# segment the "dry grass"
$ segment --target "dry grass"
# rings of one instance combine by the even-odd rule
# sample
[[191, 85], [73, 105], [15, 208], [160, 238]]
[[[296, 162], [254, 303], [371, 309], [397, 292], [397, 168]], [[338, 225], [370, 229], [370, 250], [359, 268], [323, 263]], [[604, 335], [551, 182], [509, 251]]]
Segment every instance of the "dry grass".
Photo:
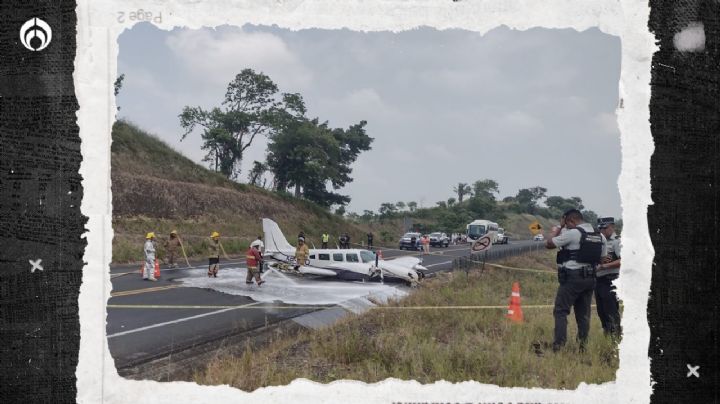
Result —
[[[542, 346], [551, 341], [553, 324], [552, 308], [524, 308], [525, 324], [513, 324], [504, 317], [512, 283], [520, 281], [523, 306], [552, 304], [557, 286], [555, 277], [551, 274], [522, 272], [486, 267], [485, 272], [451, 273], [427, 281], [420, 290], [401, 301], [344, 320], [333, 326], [317, 331], [305, 331], [296, 336], [281, 338], [256, 351], [248, 347], [242, 356], [220, 358], [210, 363], [205, 371], [197, 374], [195, 380], [202, 384], [228, 384], [246, 390], [252, 390], [265, 386], [286, 384], [296, 378], [305, 378], [325, 383], [341, 379], [351, 379], [374, 383], [388, 378], [413, 379], [425, 383], [443, 380], [454, 382], [473, 380], [504, 386], [559, 388], [575, 388], [580, 382], [599, 383], [614, 380], [618, 364], [615, 344], [603, 335], [597, 318], [594, 313], [588, 350], [580, 354], [574, 340], [576, 331], [571, 314], [567, 347], [556, 354]], [[544, 252], [506, 260], [503, 264], [527, 268], [552, 269], [554, 265], [552, 254]], [[500, 305], [500, 309], [436, 309], [406, 310], [401, 307], [416, 306], [463, 306], [467, 305]]]

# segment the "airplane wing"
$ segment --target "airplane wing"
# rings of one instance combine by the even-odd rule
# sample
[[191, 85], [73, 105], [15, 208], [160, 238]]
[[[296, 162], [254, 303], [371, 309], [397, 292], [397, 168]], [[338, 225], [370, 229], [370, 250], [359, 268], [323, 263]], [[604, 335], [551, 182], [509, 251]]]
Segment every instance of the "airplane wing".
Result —
[[419, 258], [411, 256], [405, 256], [388, 260], [384, 260], [394, 264], [403, 266], [414, 269], [426, 269], [420, 265], [422, 261]]

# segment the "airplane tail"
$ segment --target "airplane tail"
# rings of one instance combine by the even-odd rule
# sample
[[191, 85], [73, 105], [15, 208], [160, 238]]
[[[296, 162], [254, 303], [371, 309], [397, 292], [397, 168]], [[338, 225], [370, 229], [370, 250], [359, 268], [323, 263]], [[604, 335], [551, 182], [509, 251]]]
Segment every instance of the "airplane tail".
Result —
[[267, 218], [263, 218], [262, 223], [265, 241], [265, 255], [278, 255], [288, 257], [294, 256], [296, 250], [286, 239], [279, 227], [277, 223], [272, 220]]

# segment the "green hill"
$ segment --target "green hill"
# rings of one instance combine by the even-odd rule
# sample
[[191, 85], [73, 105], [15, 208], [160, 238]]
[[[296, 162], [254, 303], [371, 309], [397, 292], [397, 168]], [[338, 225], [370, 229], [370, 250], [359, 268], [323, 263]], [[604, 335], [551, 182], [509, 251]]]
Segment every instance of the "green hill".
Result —
[[[234, 182], [193, 162], [157, 138], [127, 122], [119, 121], [112, 128], [111, 171], [113, 202], [113, 263], [143, 260], [142, 247], [146, 232], [155, 231], [160, 246], [171, 230], [178, 230], [189, 256], [205, 256], [207, 238], [212, 231], [220, 232], [222, 242], [228, 254], [241, 253], [261, 231], [261, 218], [268, 217], [277, 221], [290, 241], [301, 230], [305, 232], [311, 243], [319, 244], [320, 235], [325, 231], [336, 237], [343, 232], [348, 232], [354, 241], [364, 240], [364, 235], [370, 229], [377, 234], [384, 232], [399, 234], [402, 229], [393, 222], [369, 225], [353, 224], [308, 201], [297, 199], [288, 194], [272, 192], [262, 188]], [[163, 252], [160, 248], [159, 257], [163, 258]]]

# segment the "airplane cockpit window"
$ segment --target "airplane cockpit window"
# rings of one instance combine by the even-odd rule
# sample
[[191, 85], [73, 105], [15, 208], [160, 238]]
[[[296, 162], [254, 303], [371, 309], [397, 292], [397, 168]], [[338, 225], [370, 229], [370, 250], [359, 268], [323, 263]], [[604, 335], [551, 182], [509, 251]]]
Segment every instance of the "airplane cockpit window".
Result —
[[341, 253], [334, 253], [333, 256], [333, 261], [337, 261], [342, 262], [343, 260], [343, 254]]
[[309, 258], [311, 259], [315, 259], [315, 255], [313, 254], [314, 255], [310, 255]]
[[368, 263], [375, 262], [375, 255], [373, 252], [362, 250], [364, 251], [360, 251], [360, 256], [363, 263]]
[[355, 253], [349, 253], [347, 254], [346, 255], [346, 261], [349, 262], [359, 262], [358, 255]]

